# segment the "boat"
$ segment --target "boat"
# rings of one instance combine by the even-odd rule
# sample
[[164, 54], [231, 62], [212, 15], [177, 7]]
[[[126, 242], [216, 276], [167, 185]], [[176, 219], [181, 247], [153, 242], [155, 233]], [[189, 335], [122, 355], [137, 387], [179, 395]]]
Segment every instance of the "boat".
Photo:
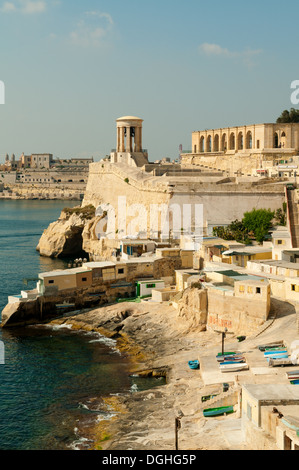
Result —
[[241, 371], [247, 369], [248, 369], [248, 367], [247, 363], [234, 363], [232, 364], [220, 364], [220, 366], [219, 367], [221, 372], [232, 372]]
[[291, 383], [293, 385], [299, 385], [299, 379], [294, 379], [296, 380], [291, 380], [290, 384]]
[[292, 371], [286, 372], [286, 375], [289, 376], [299, 376], [299, 370], [296, 370]]
[[244, 356], [240, 355], [236, 356], [227, 356], [223, 358], [223, 362], [232, 361], [237, 361], [244, 360]]
[[190, 369], [196, 370], [194, 369], [199, 369], [199, 361], [197, 360], [193, 360], [195, 361], [189, 361], [189, 364], [188, 362]]
[[224, 352], [222, 353], [223, 352], [219, 353], [218, 352], [217, 357], [224, 356], [236, 355], [238, 353], [234, 352]]
[[277, 341], [279, 342], [271, 343], [267, 344], [258, 346], [258, 349], [263, 352], [264, 351], [275, 348], [283, 348], [284, 346], [284, 342], [282, 341]]
[[233, 406], [225, 406], [227, 407], [223, 407], [207, 409], [203, 410], [203, 415], [206, 417], [213, 417], [222, 416], [228, 414], [230, 414], [234, 412], [234, 410]]
[[209, 395], [205, 396], [202, 396], [201, 400], [202, 402], [203, 403], [212, 399], [216, 397], [218, 395]]
[[286, 373], [287, 377], [289, 380], [294, 379], [299, 379], [299, 371], [296, 371], [292, 372], [288, 372]]
[[266, 358], [268, 362], [274, 359], [288, 359], [289, 355], [288, 357], [288, 354], [281, 354], [279, 355], [267, 356]]
[[243, 359], [236, 361], [225, 361], [220, 364], [221, 365], [237, 364], [240, 364], [245, 363], [245, 360]]
[[223, 353], [225, 354], [219, 353], [216, 357], [216, 358], [218, 362], [222, 362], [223, 360], [235, 358], [239, 356], [239, 354], [235, 353]]
[[287, 353], [287, 350], [285, 349], [279, 349], [275, 350], [269, 350], [264, 352], [264, 356], [267, 356], [275, 354], [283, 354]]

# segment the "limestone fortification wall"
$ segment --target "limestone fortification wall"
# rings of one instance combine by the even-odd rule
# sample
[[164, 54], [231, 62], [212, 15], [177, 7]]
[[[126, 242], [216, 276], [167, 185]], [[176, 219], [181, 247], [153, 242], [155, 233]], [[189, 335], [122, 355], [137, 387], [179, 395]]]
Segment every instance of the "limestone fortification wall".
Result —
[[90, 173], [82, 206], [90, 204], [96, 207], [104, 203], [110, 203], [115, 209], [118, 216], [118, 196], [126, 196], [127, 207], [133, 204], [143, 204], [147, 211], [147, 219], [152, 204], [178, 204], [183, 214], [183, 206], [187, 204], [194, 204], [203, 205], [203, 222], [207, 222], [214, 224], [225, 224], [237, 219], [242, 219], [245, 212], [257, 208], [263, 208], [275, 210], [281, 207], [286, 198], [283, 185], [267, 183], [263, 184], [257, 183], [235, 181], [223, 178], [177, 177], [157, 177], [138, 168], [131, 168], [123, 165], [98, 162], [90, 165]]

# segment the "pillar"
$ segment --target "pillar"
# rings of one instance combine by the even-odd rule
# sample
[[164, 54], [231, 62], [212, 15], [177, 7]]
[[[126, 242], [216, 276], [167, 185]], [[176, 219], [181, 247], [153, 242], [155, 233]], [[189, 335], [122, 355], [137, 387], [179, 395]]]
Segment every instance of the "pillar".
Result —
[[130, 126], [126, 127], [126, 152], [129, 153], [131, 152], [131, 142], [130, 127], [128, 127]]

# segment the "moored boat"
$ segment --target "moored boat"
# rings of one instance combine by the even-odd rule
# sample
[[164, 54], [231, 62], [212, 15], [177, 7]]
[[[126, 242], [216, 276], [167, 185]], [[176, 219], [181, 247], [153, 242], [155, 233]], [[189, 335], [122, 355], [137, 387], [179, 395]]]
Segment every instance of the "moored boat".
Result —
[[276, 350], [272, 350], [266, 351], [264, 352], [264, 356], [268, 356], [280, 354], [284, 354], [288, 352], [287, 351], [286, 349], [278, 349]]
[[247, 369], [248, 369], [248, 367], [247, 363], [237, 363], [235, 364], [220, 364], [220, 366], [219, 367], [221, 372], [232, 372], [241, 371]]
[[287, 372], [286, 375], [289, 380], [292, 380], [299, 379], [299, 371], [295, 371], [293, 372]]
[[234, 412], [234, 410], [233, 406], [225, 406], [227, 407], [223, 407], [207, 409], [203, 410], [203, 413], [205, 417], [213, 417], [222, 416], [228, 414], [230, 414]]

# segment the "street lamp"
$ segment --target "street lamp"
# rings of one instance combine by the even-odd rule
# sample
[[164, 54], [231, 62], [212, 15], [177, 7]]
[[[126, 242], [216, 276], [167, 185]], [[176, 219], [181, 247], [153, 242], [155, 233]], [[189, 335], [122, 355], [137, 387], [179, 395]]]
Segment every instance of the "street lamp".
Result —
[[228, 331], [228, 330], [226, 327], [223, 333], [222, 331], [222, 355], [224, 355], [224, 339], [226, 338], [226, 334]]

